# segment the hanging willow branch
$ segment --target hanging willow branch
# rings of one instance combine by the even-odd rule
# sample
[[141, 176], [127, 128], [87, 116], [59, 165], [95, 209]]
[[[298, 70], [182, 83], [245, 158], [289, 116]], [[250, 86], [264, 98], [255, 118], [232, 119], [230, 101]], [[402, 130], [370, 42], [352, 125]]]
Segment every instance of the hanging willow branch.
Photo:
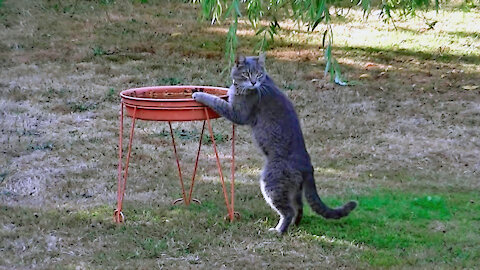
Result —
[[[310, 31], [315, 30], [319, 24], [325, 24], [327, 29], [323, 34], [323, 43], [324, 55], [326, 63], [325, 74], [329, 73], [332, 80], [341, 85], [347, 84], [342, 78], [339, 64], [332, 55], [333, 37], [333, 30], [330, 19], [330, 8], [348, 2], [352, 5], [356, 5], [360, 7], [364, 10], [364, 15], [367, 17], [371, 9], [371, 0], [192, 0], [201, 4], [203, 16], [211, 21], [212, 25], [221, 19], [230, 21], [230, 24], [225, 46], [225, 56], [231, 66], [233, 64], [238, 44], [237, 33], [239, 19], [244, 18], [248, 19], [257, 36], [262, 38], [255, 48], [256, 50], [265, 51], [272, 43], [276, 34], [280, 28], [279, 20], [287, 19], [291, 19], [300, 24], [306, 25]], [[394, 15], [403, 16], [415, 15], [416, 10], [429, 8], [434, 3], [435, 10], [439, 8], [440, 0], [383, 0], [379, 2], [380, 15], [386, 21], [391, 21]], [[260, 21], [267, 21], [268, 25], [262, 25]]]

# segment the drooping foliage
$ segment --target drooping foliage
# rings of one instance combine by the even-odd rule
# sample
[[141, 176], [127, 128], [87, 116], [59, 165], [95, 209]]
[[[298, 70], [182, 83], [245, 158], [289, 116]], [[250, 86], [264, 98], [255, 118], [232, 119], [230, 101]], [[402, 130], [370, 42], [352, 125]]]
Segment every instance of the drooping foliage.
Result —
[[385, 21], [391, 20], [395, 16], [407, 16], [414, 15], [417, 10], [426, 9], [432, 7], [438, 8], [441, 0], [193, 0], [201, 5], [203, 16], [213, 24], [220, 20], [230, 21], [229, 30], [227, 34], [225, 56], [231, 65], [234, 61], [238, 43], [237, 32], [239, 19], [243, 18], [249, 21], [251, 26], [260, 38], [255, 50], [265, 51], [272, 42], [280, 27], [279, 20], [289, 19], [299, 24], [306, 25], [310, 31], [315, 30], [319, 24], [325, 24], [327, 29], [323, 33], [323, 44], [326, 66], [325, 73], [330, 73], [331, 79], [339, 84], [346, 84], [341, 77], [339, 65], [332, 56], [331, 52], [333, 40], [333, 30], [330, 24], [331, 18], [330, 11], [332, 7], [345, 7], [358, 6], [362, 8], [366, 17], [369, 13], [373, 6], [381, 10], [380, 14]]

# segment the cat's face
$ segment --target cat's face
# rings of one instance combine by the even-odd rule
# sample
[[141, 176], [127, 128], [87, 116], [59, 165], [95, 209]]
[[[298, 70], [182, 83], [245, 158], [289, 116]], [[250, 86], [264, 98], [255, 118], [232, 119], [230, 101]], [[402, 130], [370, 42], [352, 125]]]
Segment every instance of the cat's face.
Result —
[[265, 61], [265, 57], [263, 54], [259, 56], [246, 57], [240, 56], [237, 57], [235, 65], [232, 70], [232, 78], [237, 86], [244, 90], [254, 90], [258, 89], [263, 82], [265, 78], [266, 74], [264, 66]]

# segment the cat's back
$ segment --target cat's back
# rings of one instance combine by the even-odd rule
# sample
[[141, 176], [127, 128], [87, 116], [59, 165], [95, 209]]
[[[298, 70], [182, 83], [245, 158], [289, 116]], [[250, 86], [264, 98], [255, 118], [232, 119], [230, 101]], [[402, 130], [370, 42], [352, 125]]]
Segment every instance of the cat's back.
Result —
[[268, 94], [263, 96], [260, 98], [256, 112], [255, 119], [252, 124], [254, 135], [260, 140], [269, 140], [273, 142], [279, 141], [280, 143], [289, 144], [294, 140], [299, 139], [303, 140], [303, 138], [298, 118], [292, 103], [285, 94], [275, 87], [276, 88], [269, 89]]
[[283, 125], [288, 124], [298, 124], [298, 118], [294, 108], [293, 104], [286, 95], [275, 86], [274, 85], [266, 96], [262, 97], [259, 103], [259, 110], [258, 117], [265, 117], [272, 122], [276, 122]]
[[258, 115], [257, 127], [253, 129], [254, 137], [256, 137], [257, 143], [266, 155], [268, 159], [273, 158], [277, 160], [279, 158], [285, 160], [289, 166], [299, 169], [301, 171], [307, 171], [311, 170], [311, 165], [310, 158], [306, 149], [300, 123], [293, 104], [283, 92], [279, 91], [266, 101], [259, 107], [263, 108]]

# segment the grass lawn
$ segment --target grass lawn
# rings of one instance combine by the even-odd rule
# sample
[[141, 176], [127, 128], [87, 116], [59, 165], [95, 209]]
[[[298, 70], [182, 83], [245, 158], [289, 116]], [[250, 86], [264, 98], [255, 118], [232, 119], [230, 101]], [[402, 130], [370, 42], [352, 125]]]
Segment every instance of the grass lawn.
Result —
[[[138, 1], [50, 1], [0, 0], [0, 253], [0, 269], [373, 269], [382, 268], [449, 269], [480, 269], [480, 23], [480, 11], [476, 8], [457, 11], [455, 2], [439, 11], [422, 13], [422, 19], [398, 20], [394, 26], [378, 20], [376, 10], [367, 20], [355, 9], [333, 16], [335, 48], [333, 52], [352, 86], [336, 86], [323, 77], [322, 25], [313, 34], [289, 21], [282, 21], [279, 36], [267, 54], [267, 70], [294, 103], [301, 121], [308, 149], [313, 161], [319, 195], [332, 207], [353, 199], [359, 201], [359, 207], [346, 218], [333, 221], [316, 216], [307, 205], [302, 223], [282, 237], [267, 231], [277, 223], [277, 216], [263, 200], [258, 183], [263, 158], [253, 143], [247, 127], [237, 127], [235, 206], [242, 218], [232, 223], [224, 221], [226, 210], [210, 143], [204, 142], [194, 194], [203, 204], [171, 206], [171, 202], [181, 195], [167, 124], [141, 121], [137, 125], [124, 205], [125, 223], [117, 226], [111, 216], [116, 205], [118, 138], [119, 92], [128, 88], [153, 85], [188, 84], [226, 86], [230, 84], [223, 50], [228, 24], [212, 25], [201, 19], [198, 6], [178, 0]], [[173, 123], [186, 180], [190, 178], [201, 123]], [[219, 118], [212, 122], [227, 176], [231, 123]], [[239, 51], [249, 55], [259, 40], [245, 22], [239, 22]], [[439, 21], [432, 30], [426, 22]]]

